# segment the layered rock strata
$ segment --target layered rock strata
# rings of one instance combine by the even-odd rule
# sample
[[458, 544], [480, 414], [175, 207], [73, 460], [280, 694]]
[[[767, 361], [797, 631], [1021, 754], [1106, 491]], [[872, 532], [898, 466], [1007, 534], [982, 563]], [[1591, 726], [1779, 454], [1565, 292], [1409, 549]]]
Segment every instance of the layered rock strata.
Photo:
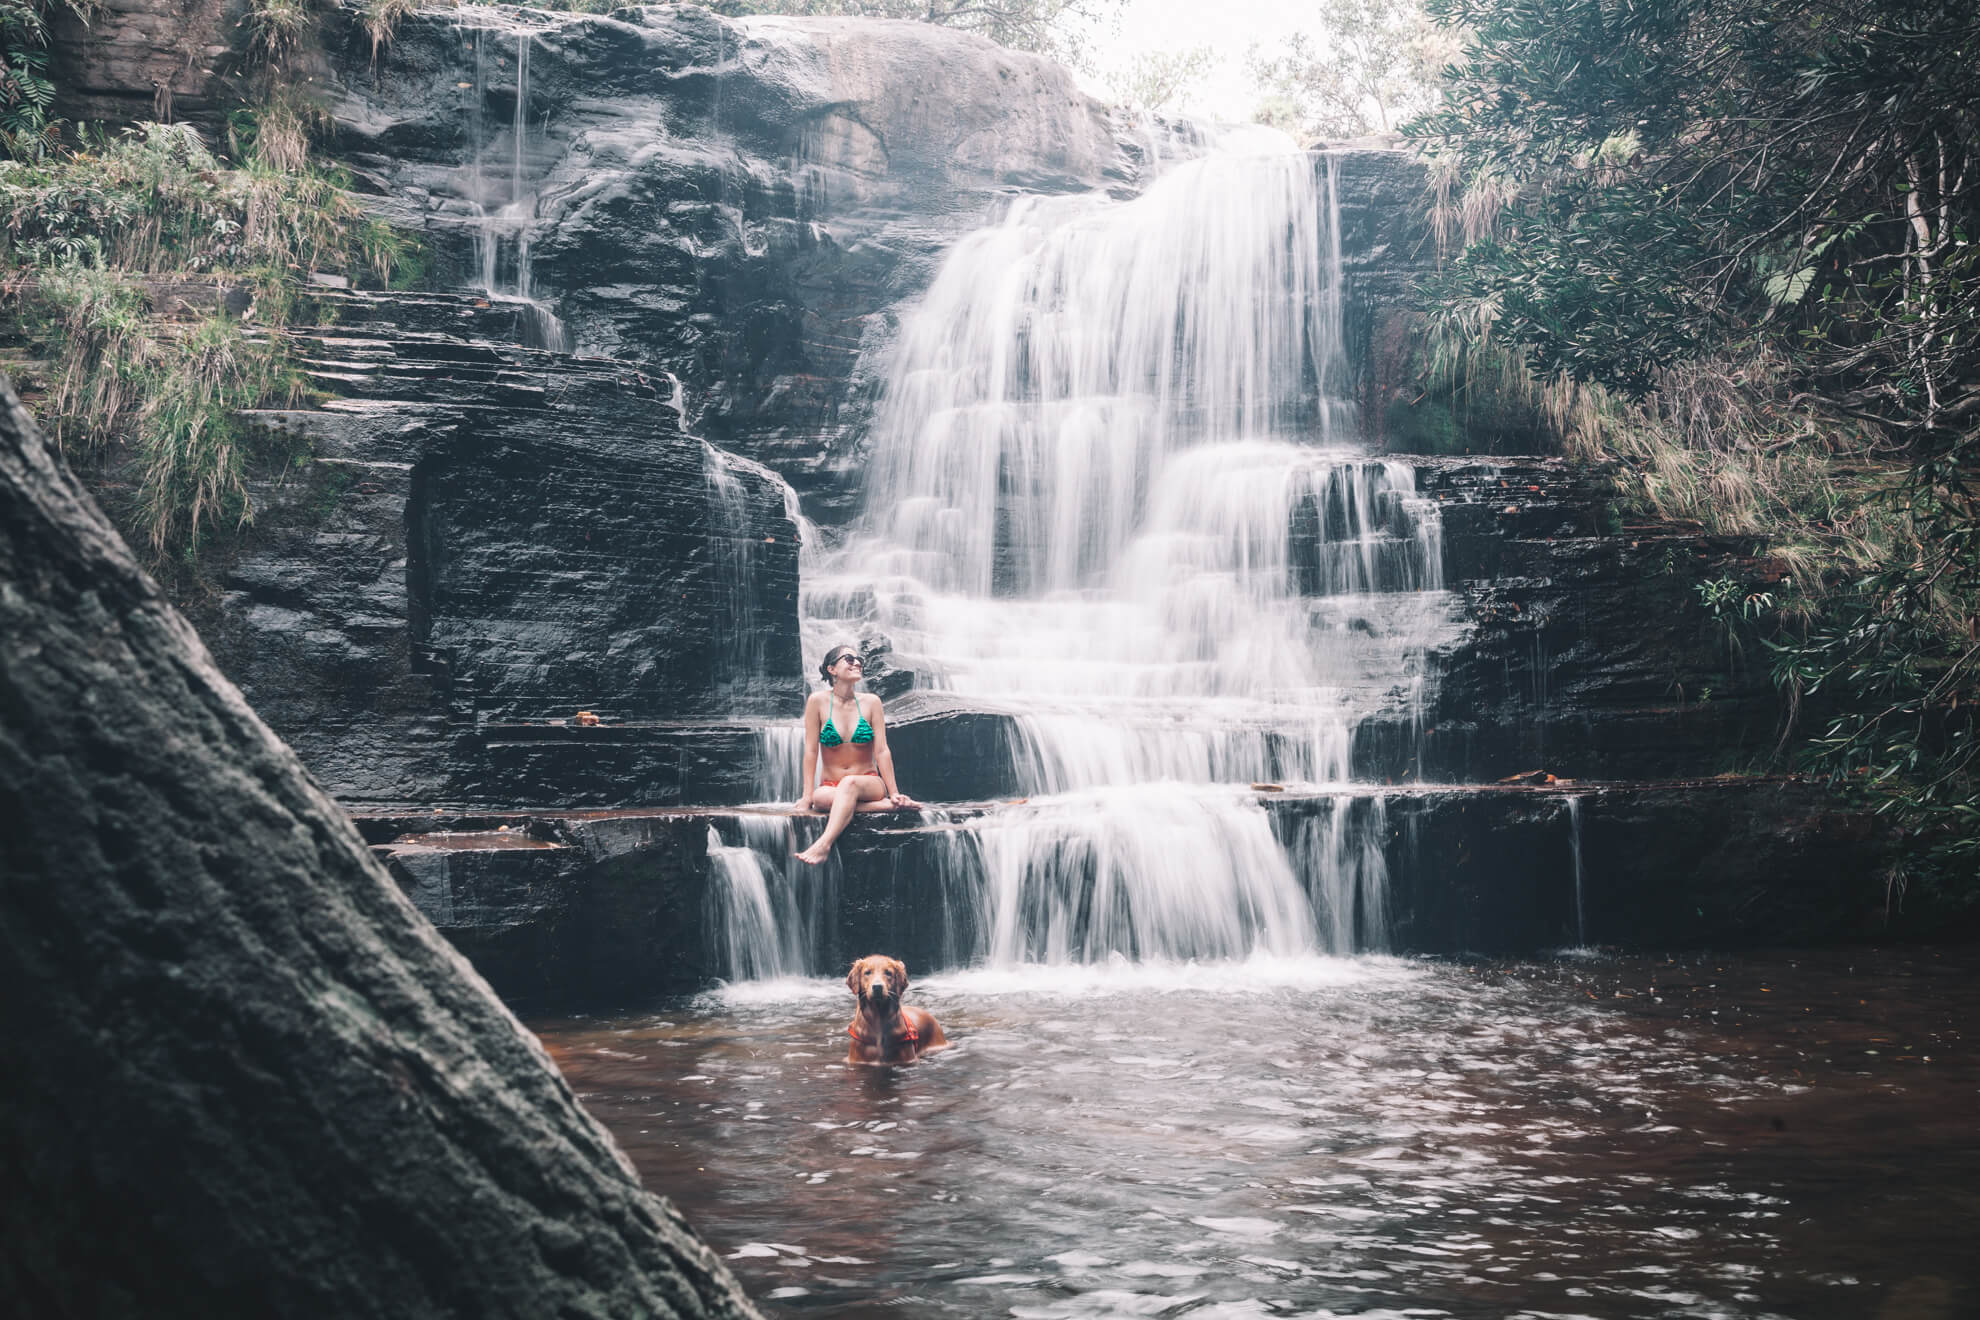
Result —
[[[685, 801], [697, 783], [727, 797], [753, 776], [753, 738], [710, 720], [756, 702], [788, 706], [797, 687], [796, 530], [778, 479], [682, 433], [670, 383], [627, 364], [573, 358], [516, 345], [518, 309], [464, 296], [319, 294], [324, 326], [292, 332], [312, 383], [336, 394], [319, 408], [256, 413], [251, 420], [287, 438], [296, 465], [253, 488], [256, 524], [209, 566], [219, 593], [195, 607], [200, 628], [242, 690], [334, 792], [350, 801]], [[603, 754], [578, 767], [564, 753], [579, 742]], [[576, 726], [578, 711], [591, 710], [609, 729]]]
[[[796, 528], [785, 478], [829, 536], [859, 508], [865, 431], [900, 310], [926, 286], [947, 247], [1027, 193], [1137, 190], [1169, 152], [1195, 150], [1189, 130], [1126, 122], [1079, 93], [1063, 69], [927, 25], [780, 19], [726, 20], [695, 8], [652, 7], [584, 17], [470, 7], [409, 16], [379, 52], [347, 9], [327, 17], [322, 54], [337, 147], [380, 212], [423, 238], [438, 283], [474, 294], [322, 297], [337, 319], [301, 345], [328, 403], [259, 419], [291, 437], [301, 465], [257, 490], [258, 522], [218, 563], [219, 594], [198, 615], [222, 662], [329, 788], [352, 805], [493, 809], [733, 805], [762, 797], [780, 773], [761, 719], [797, 710]], [[1616, 522], [1600, 481], [1547, 459], [1414, 459], [1418, 491], [1436, 503], [1460, 627], [1426, 660], [1431, 682], [1398, 688], [1355, 732], [1352, 776], [1390, 785], [1544, 777], [1660, 781], [1752, 766], [1776, 740], [1776, 706], [1759, 670], [1697, 602], [1700, 581], [1765, 573], [1746, 544]], [[1435, 261], [1422, 168], [1396, 152], [1348, 148], [1314, 157], [1337, 207], [1348, 334], [1365, 430], [1380, 449], [1410, 331], [1409, 283]], [[996, 800], [1020, 793], [1013, 715], [915, 688], [912, 672], [880, 666], [904, 785], [928, 801]], [[435, 912], [456, 912], [442, 873], [475, 876], [459, 912], [508, 911], [512, 870], [524, 905], [555, 892], [583, 846], [403, 853]], [[599, 893], [637, 946], [695, 922], [708, 841], [687, 838], [660, 885], [630, 861]], [[589, 986], [590, 947], [555, 942], [604, 923], [552, 903], [541, 919], [451, 925], [478, 958], [521, 958]], [[1294, 517], [1293, 589], [1323, 581], [1317, 527]], [[1510, 938], [1433, 933], [1421, 917], [1411, 947], [1511, 947]], [[676, 952], [656, 961], [670, 986], [716, 970]], [[1704, 818], [1724, 814], [1720, 788], [1692, 786]]]
[[579, 350], [634, 358], [684, 381], [692, 425], [715, 444], [771, 465], [801, 489], [813, 517], [842, 515], [856, 494], [858, 441], [873, 398], [872, 359], [892, 334], [895, 306], [924, 287], [947, 243], [991, 219], [1012, 193], [1132, 186], [1157, 139], [1116, 123], [1058, 64], [925, 23], [771, 18], [729, 21], [697, 7], [650, 6], [579, 18], [473, 8], [410, 15], [373, 66], [369, 44], [346, 14], [325, 35], [336, 73], [336, 142], [388, 219], [423, 236], [443, 280], [463, 285], [486, 281], [545, 300], [569, 327]]
[[53, 116], [73, 123], [98, 122], [115, 126], [141, 120], [168, 122], [190, 120], [213, 132], [223, 128], [225, 108], [236, 99], [249, 7], [245, 0], [101, 0], [100, 5], [49, 7], [48, 74], [57, 91]]

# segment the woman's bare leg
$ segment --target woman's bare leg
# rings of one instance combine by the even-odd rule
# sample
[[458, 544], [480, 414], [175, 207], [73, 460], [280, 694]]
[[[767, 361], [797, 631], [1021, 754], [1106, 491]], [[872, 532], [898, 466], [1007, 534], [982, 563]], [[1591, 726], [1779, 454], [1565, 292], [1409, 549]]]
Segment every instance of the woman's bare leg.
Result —
[[827, 793], [831, 794], [829, 818], [821, 835], [812, 845], [794, 855], [811, 865], [822, 864], [836, 840], [847, 826], [853, 813], [862, 803], [876, 801], [885, 797], [884, 782], [876, 775], [857, 775], [842, 779], [834, 789], [820, 789], [814, 794], [813, 803], [814, 808], [824, 805], [817, 800]]

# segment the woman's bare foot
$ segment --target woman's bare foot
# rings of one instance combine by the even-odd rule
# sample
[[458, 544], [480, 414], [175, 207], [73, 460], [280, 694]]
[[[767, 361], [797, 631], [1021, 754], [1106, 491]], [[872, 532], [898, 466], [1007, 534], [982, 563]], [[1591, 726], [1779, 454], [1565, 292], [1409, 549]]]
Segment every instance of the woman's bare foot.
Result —
[[818, 865], [823, 863], [829, 855], [831, 847], [822, 840], [806, 848], [793, 854], [796, 858], [810, 865]]

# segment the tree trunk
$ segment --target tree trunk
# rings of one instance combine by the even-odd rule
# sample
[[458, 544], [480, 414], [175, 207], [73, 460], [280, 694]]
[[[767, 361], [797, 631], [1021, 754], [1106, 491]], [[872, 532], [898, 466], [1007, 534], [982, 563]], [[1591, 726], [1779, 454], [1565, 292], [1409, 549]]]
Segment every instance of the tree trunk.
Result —
[[10, 1315], [61, 1316], [747, 1317], [755, 1314], [722, 1264], [667, 1202], [642, 1190], [627, 1160], [578, 1104], [539, 1046], [396, 889], [336, 807], [250, 709], [41, 438], [10, 387], [0, 378], [0, 1245], [0, 1294]]

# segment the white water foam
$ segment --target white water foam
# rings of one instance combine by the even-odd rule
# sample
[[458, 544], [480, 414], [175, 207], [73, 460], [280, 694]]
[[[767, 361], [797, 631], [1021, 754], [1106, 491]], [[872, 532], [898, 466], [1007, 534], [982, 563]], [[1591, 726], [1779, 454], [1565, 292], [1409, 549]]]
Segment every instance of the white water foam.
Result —
[[[1098, 962], [964, 968], [913, 978], [907, 999], [949, 1006], [1013, 996], [1072, 999], [1158, 994], [1244, 996], [1283, 991], [1382, 989], [1415, 984], [1431, 973], [1424, 963], [1393, 957], [1304, 955], [1291, 958], [1259, 953], [1245, 958], [1213, 961], [1152, 959], [1137, 961], [1118, 955]], [[852, 1004], [842, 977], [780, 977], [727, 983], [696, 997], [696, 1005], [728, 1009], [798, 1007], [839, 1000]]]
[[818, 945], [819, 924], [830, 897], [829, 872], [793, 861], [794, 831], [788, 818], [741, 814], [728, 823], [738, 837], [731, 843], [712, 825], [708, 832], [708, 854], [711, 863], [710, 946], [724, 957], [722, 974], [737, 981], [753, 981], [789, 977], [811, 970], [810, 951]]

